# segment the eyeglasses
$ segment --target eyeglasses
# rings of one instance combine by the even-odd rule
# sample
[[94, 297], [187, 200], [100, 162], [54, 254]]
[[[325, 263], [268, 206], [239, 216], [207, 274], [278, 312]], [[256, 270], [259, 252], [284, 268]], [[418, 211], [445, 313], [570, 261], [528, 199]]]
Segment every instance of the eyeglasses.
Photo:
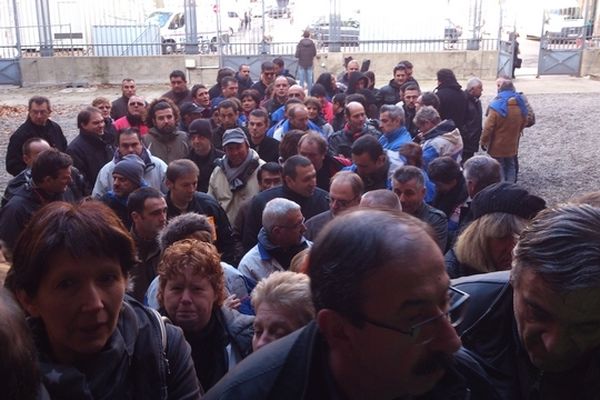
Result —
[[400, 329], [383, 323], [372, 320], [366, 317], [361, 317], [361, 320], [376, 327], [391, 330], [409, 336], [414, 340], [416, 344], [427, 344], [436, 338], [436, 332], [432, 329], [425, 329], [431, 324], [445, 318], [449, 321], [452, 327], [457, 327], [463, 320], [466, 308], [465, 306], [470, 295], [460, 290], [453, 287], [449, 287], [448, 292], [449, 299], [448, 303], [449, 307], [448, 310], [436, 316], [427, 319], [412, 326], [407, 330]]
[[336, 203], [341, 207], [344, 208], [350, 207], [349, 206], [359, 197], [357, 196], [349, 200], [346, 200], [338, 199], [334, 197], [330, 196], [329, 199], [329, 203], [330, 205]]
[[302, 226], [304, 226], [305, 220], [305, 218], [301, 218], [303, 219], [299, 222], [293, 225], [277, 225], [281, 228], [294, 230], [299, 228]]

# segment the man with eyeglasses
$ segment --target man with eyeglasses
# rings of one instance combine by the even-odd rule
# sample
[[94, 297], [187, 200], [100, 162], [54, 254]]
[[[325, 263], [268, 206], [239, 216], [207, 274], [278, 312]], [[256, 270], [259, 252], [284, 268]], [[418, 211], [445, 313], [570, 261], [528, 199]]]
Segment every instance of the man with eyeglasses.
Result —
[[313, 242], [326, 224], [342, 213], [350, 209], [359, 205], [364, 191], [364, 185], [359, 175], [353, 172], [347, 171], [340, 171], [331, 178], [331, 182], [329, 194], [329, 210], [323, 212], [309, 219], [306, 223], [307, 230], [304, 236]]
[[312, 163], [317, 173], [317, 187], [330, 192], [330, 185], [332, 177], [345, 167], [351, 164], [344, 159], [329, 154], [327, 141], [320, 134], [310, 131], [302, 136], [297, 147], [299, 154], [309, 159]]
[[270, 61], [264, 61], [261, 65], [261, 71], [260, 80], [254, 83], [251, 88], [258, 91], [262, 99], [264, 99], [266, 90], [269, 85], [274, 82], [275, 76], [275, 69], [274, 64]]
[[275, 198], [267, 203], [262, 214], [262, 221], [263, 225], [258, 236], [258, 243], [243, 256], [239, 264], [238, 269], [243, 275], [255, 282], [265, 278], [275, 271], [284, 271], [289, 269], [291, 261], [296, 254], [310, 247], [312, 243], [306, 240], [303, 235], [306, 230], [305, 221], [299, 205], [291, 200], [280, 198]]
[[35, 96], [29, 99], [28, 106], [28, 116], [26, 121], [11, 135], [7, 149], [6, 156], [6, 171], [12, 175], [16, 176], [28, 167], [23, 160], [23, 153], [22, 148], [27, 140], [36, 137], [43, 139], [48, 143], [62, 152], [66, 151], [67, 145], [67, 141], [60, 126], [55, 122], [49, 119], [51, 112], [50, 99], [40, 96]]
[[134, 128], [138, 129], [141, 135], [146, 135], [150, 128], [145, 124], [146, 112], [146, 101], [142, 97], [134, 95], [129, 98], [126, 115], [114, 121], [113, 125], [117, 132], [130, 128]]
[[358, 209], [335, 219], [326, 227], [312, 247], [305, 267], [311, 281], [312, 297], [316, 312], [315, 321], [253, 354], [206, 393], [205, 399], [339, 399], [499, 399], [473, 355], [462, 348], [456, 331], [469, 296], [451, 287], [444, 266], [443, 257], [423, 222], [402, 213], [368, 209]]
[[600, 392], [600, 317], [600, 208], [585, 204], [563, 204], [541, 211], [523, 231], [514, 250], [512, 270], [472, 276], [455, 280], [456, 287], [472, 295], [472, 303], [459, 330], [464, 345], [484, 359], [495, 371], [494, 384], [506, 399], [522, 400], [537, 399], [597, 399]]

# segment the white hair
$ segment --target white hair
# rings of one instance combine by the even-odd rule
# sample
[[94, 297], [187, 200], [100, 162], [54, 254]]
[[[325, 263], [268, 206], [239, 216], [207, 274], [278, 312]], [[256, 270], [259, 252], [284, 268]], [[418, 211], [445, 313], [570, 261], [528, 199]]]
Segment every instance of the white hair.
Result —
[[269, 201], [266, 205], [263, 211], [262, 216], [262, 222], [263, 226], [267, 232], [270, 232], [273, 227], [279, 223], [290, 213], [301, 209], [301, 207], [296, 203], [290, 200], [283, 198], [276, 198]]
[[475, 87], [482, 85], [482, 81], [477, 77], [473, 77], [469, 79], [466, 85], [466, 90], [469, 91]]

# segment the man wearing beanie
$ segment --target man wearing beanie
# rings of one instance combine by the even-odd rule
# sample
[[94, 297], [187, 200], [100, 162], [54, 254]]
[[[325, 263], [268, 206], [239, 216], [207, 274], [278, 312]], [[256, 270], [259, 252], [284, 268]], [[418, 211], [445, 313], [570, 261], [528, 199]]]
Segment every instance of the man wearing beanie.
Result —
[[246, 133], [240, 128], [228, 129], [223, 136], [223, 148], [226, 155], [216, 161], [216, 166], [210, 178], [208, 193], [214, 197], [225, 210], [230, 222], [234, 221], [242, 203], [251, 198], [260, 191], [256, 175], [259, 167], [266, 162], [259, 158], [258, 153], [250, 148]]
[[138, 156], [134, 154], [129, 154], [124, 157], [116, 164], [112, 173], [113, 181], [113, 189], [102, 196], [100, 200], [110, 207], [119, 217], [127, 228], [130, 229], [132, 224], [131, 217], [127, 210], [127, 201], [130, 193], [141, 187], [147, 186], [143, 178], [145, 165], [142, 159]]
[[225, 154], [223, 151], [216, 149], [212, 142], [213, 134], [210, 122], [206, 119], [197, 119], [190, 124], [188, 131], [190, 146], [190, 152], [186, 158], [194, 162], [200, 171], [198, 178], [197, 191], [205, 193], [208, 191], [210, 177], [215, 167], [215, 160], [220, 158]]

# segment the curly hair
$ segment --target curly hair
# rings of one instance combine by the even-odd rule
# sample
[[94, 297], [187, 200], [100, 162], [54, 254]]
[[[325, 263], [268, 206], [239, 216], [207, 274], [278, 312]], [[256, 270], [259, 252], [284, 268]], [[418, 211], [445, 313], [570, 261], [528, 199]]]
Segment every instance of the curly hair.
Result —
[[223, 304], [225, 298], [224, 279], [224, 273], [220, 263], [220, 256], [215, 246], [209, 243], [194, 239], [185, 239], [176, 242], [163, 251], [157, 270], [160, 280], [159, 288], [157, 297], [160, 305], [164, 307], [164, 292], [167, 282], [177, 276], [185, 273], [189, 269], [193, 275], [200, 275], [208, 279], [217, 297], [214, 304], [214, 308], [220, 308]]
[[170, 108], [173, 112], [174, 120], [179, 122], [179, 109], [177, 105], [171, 100], [165, 97], [161, 97], [152, 101], [147, 107], [146, 124], [149, 128], [154, 127], [154, 120], [156, 115], [156, 111], [162, 110]]

